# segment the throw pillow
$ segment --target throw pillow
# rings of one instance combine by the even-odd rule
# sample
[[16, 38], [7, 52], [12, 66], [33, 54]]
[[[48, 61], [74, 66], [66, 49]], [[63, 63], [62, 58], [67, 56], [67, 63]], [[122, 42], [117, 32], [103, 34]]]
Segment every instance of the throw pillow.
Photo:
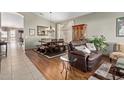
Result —
[[84, 45], [80, 45], [82, 46], [77, 46], [74, 48], [85, 53], [90, 54], [92, 52]]
[[94, 43], [86, 43], [87, 48], [91, 51], [96, 51], [96, 47], [95, 47]]

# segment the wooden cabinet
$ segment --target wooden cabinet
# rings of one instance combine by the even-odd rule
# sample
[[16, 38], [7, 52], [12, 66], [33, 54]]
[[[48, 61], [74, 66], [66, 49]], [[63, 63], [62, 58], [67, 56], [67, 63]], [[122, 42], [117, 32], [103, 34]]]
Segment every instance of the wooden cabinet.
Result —
[[76, 25], [72, 26], [73, 30], [73, 41], [78, 41], [84, 38], [85, 37], [85, 33], [87, 25], [85, 24], [78, 24], [80, 25]]

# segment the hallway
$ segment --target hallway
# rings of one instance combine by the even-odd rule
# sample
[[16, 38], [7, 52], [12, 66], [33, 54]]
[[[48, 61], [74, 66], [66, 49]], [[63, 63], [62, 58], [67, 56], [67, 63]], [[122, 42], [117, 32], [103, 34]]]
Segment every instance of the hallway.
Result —
[[0, 80], [41, 80], [45, 79], [37, 69], [28, 58], [25, 54], [23, 48], [18, 44], [15, 43], [17, 42], [10, 42], [12, 43], [8, 43], [8, 56], [6, 57], [2, 57], [1, 65]]

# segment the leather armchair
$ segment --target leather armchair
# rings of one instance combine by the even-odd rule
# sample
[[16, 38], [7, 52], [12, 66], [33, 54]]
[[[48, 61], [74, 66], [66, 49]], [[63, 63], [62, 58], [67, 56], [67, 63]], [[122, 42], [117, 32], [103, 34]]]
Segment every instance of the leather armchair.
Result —
[[90, 54], [86, 54], [81, 51], [76, 50], [72, 44], [73, 43], [69, 43], [68, 46], [68, 54], [70, 59], [73, 58], [77, 58], [77, 61], [75, 62], [70, 62], [72, 66], [80, 70], [85, 72], [95, 70], [97, 66], [101, 61], [102, 55], [102, 53], [95, 51], [97, 52], [93, 52]]

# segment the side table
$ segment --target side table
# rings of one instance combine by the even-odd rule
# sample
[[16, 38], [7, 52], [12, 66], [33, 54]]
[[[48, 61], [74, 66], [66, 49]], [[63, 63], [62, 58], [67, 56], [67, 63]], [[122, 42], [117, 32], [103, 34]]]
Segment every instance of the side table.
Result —
[[[113, 80], [115, 80], [115, 76], [118, 75], [120, 77], [117, 79], [124, 78], [124, 62], [124, 58], [118, 58], [116, 63], [113, 67]], [[121, 72], [122, 70], [123, 72]]]

